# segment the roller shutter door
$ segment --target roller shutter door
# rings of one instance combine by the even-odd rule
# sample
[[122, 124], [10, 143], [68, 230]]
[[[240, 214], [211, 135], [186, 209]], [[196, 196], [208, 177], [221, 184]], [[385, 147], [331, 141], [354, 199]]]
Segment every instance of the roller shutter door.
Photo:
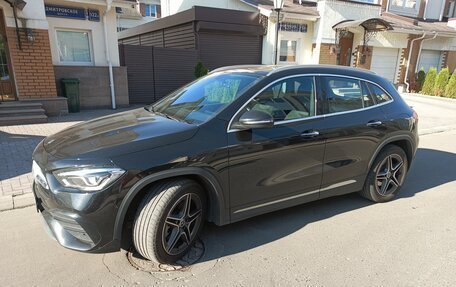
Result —
[[417, 68], [420, 69], [423, 67], [426, 73], [428, 71], [430, 67], [435, 67], [439, 71], [441, 67], [441, 52], [439, 51], [432, 50], [428, 50], [422, 49], [421, 53]]
[[396, 75], [399, 58], [399, 49], [395, 48], [386, 48], [374, 47], [373, 49], [371, 65], [371, 70], [394, 83], [396, 82]]

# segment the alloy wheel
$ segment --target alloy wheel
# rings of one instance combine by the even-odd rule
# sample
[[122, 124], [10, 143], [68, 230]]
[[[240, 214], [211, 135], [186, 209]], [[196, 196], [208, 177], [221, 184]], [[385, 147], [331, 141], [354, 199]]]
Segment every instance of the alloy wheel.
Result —
[[393, 193], [402, 185], [405, 173], [405, 168], [404, 161], [400, 155], [396, 154], [390, 154], [380, 163], [379, 168], [376, 174], [376, 182], [375, 186], [377, 191], [380, 195], [385, 196]]
[[164, 250], [170, 255], [176, 255], [182, 253], [194, 240], [200, 227], [202, 220], [202, 202], [199, 196], [194, 193], [188, 193], [179, 198], [174, 204], [170, 210], [165, 220], [164, 227], [163, 225], [162, 239]]

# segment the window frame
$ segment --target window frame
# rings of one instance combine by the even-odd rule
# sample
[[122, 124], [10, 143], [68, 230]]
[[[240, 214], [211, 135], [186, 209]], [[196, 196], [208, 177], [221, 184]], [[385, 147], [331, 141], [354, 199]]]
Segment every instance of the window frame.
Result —
[[[274, 127], [292, 123], [339, 115], [358, 112], [380, 107], [394, 102], [395, 101], [394, 97], [381, 86], [373, 81], [357, 77], [337, 74], [311, 73], [306, 74], [299, 74], [282, 77], [269, 83], [258, 91], [251, 97], [234, 113], [229, 122], [227, 128], [227, 133], [237, 132], [243, 130], [241, 129], [231, 128], [235, 120], [249, 103], [265, 90], [280, 81], [297, 77], [306, 77], [311, 76], [314, 80], [315, 90], [314, 88], [315, 98], [315, 111], [316, 115], [303, 118], [289, 120], [285, 120], [278, 122], [274, 122]], [[391, 100], [378, 104], [374, 98], [375, 103], [374, 105], [348, 111], [329, 113], [325, 113], [317, 114], [320, 110], [319, 105], [320, 99], [324, 105], [326, 99], [321, 96], [321, 89], [320, 78], [325, 76], [330, 77], [338, 77], [363, 81], [366, 83], [370, 83], [378, 87], [386, 93], [390, 98]]]
[[[300, 50], [300, 39], [293, 39], [285, 37], [279, 39], [279, 47], [277, 55], [278, 59], [277, 60], [278, 63], [284, 65], [290, 65], [297, 64], [299, 61], [298, 51]], [[291, 62], [292, 61], [281, 61], [280, 59], [281, 41], [292, 41], [296, 42], [295, 57], [295, 61]]]
[[389, 1], [388, 6], [388, 10], [394, 12], [396, 12], [407, 15], [408, 16], [417, 16], [418, 14], [420, 9], [421, 1], [417, 0], [416, 1], [416, 3], [415, 8], [410, 8], [405, 6], [405, 5], [408, 0], [402, 0], [404, 1], [404, 5], [402, 6], [397, 6], [392, 4], [392, 1]]
[[[146, 3], [144, 9], [145, 18], [146, 17], [157, 18], [157, 4], [154, 4]], [[152, 13], [149, 13], [149, 15], [147, 15], [147, 8], [145, 7], [149, 7], [149, 12], [155, 11], [154, 15], [156, 16], [151, 16], [150, 14]], [[153, 11], [152, 9], [153, 7]]]
[[[94, 53], [92, 37], [92, 30], [77, 29], [59, 28], [55, 28], [55, 35], [57, 51], [57, 54], [59, 65], [72, 66], [93, 66], [94, 64]], [[90, 62], [74, 62], [62, 61], [60, 58], [60, 52], [59, 41], [58, 32], [71, 32], [84, 33], [88, 33], [88, 41], [90, 56]]]

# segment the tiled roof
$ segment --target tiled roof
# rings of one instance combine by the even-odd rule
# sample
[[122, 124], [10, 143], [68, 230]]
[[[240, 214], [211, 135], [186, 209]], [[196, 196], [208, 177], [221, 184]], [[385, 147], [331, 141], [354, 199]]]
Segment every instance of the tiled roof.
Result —
[[435, 22], [421, 21], [392, 14], [388, 13], [384, 13], [380, 18], [390, 23], [393, 29], [402, 29], [407, 30], [414, 31], [418, 33], [430, 32], [431, 33], [436, 32], [452, 34], [456, 34], [456, 29], [451, 27], [447, 26], [447, 22]]

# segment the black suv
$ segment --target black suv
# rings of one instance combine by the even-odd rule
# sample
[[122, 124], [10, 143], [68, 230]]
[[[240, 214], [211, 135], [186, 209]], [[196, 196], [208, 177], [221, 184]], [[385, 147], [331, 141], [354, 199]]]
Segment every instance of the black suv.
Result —
[[351, 68], [318, 65], [281, 67], [271, 66], [238, 66], [219, 69], [174, 92], [153, 105], [78, 124], [45, 139], [37, 146], [33, 156], [34, 190], [37, 207], [44, 218], [50, 234], [62, 245], [71, 249], [90, 252], [118, 251], [130, 237], [141, 256], [157, 262], [173, 262], [185, 254], [198, 236], [206, 220], [222, 225], [268, 212], [332, 196], [355, 192], [375, 202], [385, 202], [393, 199], [399, 191], [417, 149], [417, 115], [403, 100], [390, 82], [370, 72]]

